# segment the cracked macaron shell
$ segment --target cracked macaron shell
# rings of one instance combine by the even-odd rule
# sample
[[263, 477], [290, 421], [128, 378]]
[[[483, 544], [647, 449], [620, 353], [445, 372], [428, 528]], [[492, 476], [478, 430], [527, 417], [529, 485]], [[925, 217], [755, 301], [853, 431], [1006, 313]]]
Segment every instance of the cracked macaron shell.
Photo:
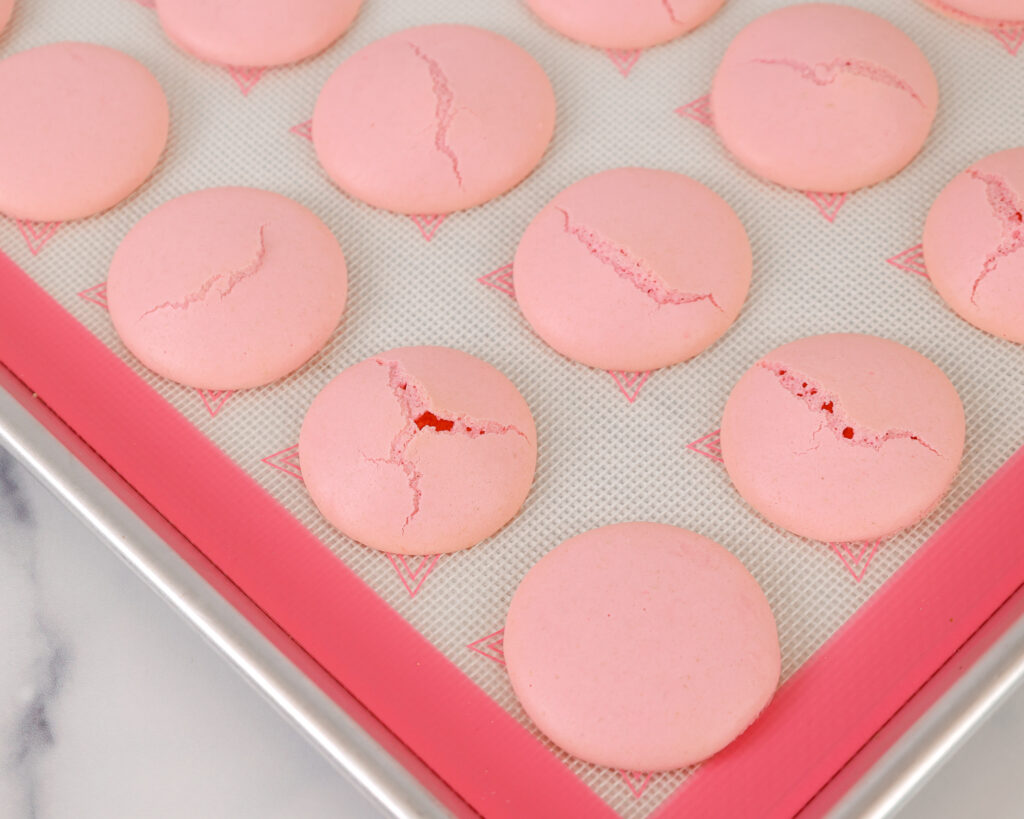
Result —
[[1024, 148], [1015, 148], [985, 157], [955, 177], [937, 197], [928, 214], [923, 235], [923, 251], [929, 277], [944, 301], [963, 318], [978, 328], [1005, 339], [1024, 344]]
[[879, 16], [854, 8], [823, 3], [788, 6], [760, 17], [743, 29], [728, 47], [712, 82], [711, 101], [713, 123], [724, 145], [745, 168], [766, 179], [797, 190], [840, 193], [875, 184], [897, 173], [917, 155], [928, 136], [938, 105], [937, 81], [925, 55], [903, 32]]
[[[490, 365], [466, 353], [445, 347], [406, 347], [383, 352], [346, 369], [325, 386], [313, 402], [302, 425], [299, 446], [303, 478], [313, 500], [327, 520], [355, 541], [382, 551], [403, 554], [437, 554], [466, 549], [495, 533], [515, 516], [525, 500], [533, 480], [537, 457], [536, 430], [529, 408], [512, 382]], [[418, 417], [429, 411], [427, 418], [409, 417], [414, 406]]]
[[0, 109], [3, 113], [3, 124], [0, 128], [0, 212], [13, 218], [40, 221], [62, 221], [82, 218], [108, 209], [123, 200], [148, 178], [162, 155], [167, 139], [169, 119], [168, 104], [160, 84], [143, 64], [117, 50], [89, 43], [57, 42], [17, 53], [0, 61]]
[[441, 214], [476, 206], [507, 191], [524, 179], [540, 161], [554, 132], [555, 102], [550, 82], [539, 64], [525, 50], [493, 32], [464, 25], [432, 25], [405, 30], [372, 43], [345, 60], [325, 83], [314, 110], [312, 134], [317, 156], [330, 178], [345, 192], [376, 207], [401, 213]]
[[714, 15], [723, 4], [725, 0], [527, 0], [527, 4], [541, 20], [560, 33], [576, 41], [602, 48], [619, 49], [641, 49], [667, 42], [697, 27]]
[[111, 320], [125, 345], [148, 369], [187, 386], [218, 390], [249, 388], [269, 383], [297, 369], [325, 344], [341, 318], [347, 295], [347, 271], [343, 252], [330, 230], [309, 209], [279, 194], [253, 188], [229, 187], [200, 190], [171, 200], [140, 219], [120, 243], [111, 263], [106, 287]]
[[347, 30], [358, 13], [363, 0], [200, 0], [155, 0], [155, 8], [162, 28], [169, 39], [185, 51], [205, 61], [229, 66], [250, 67], [278, 66], [295, 62], [317, 54], [331, 44]]
[[588, 531], [558, 545], [530, 569], [513, 595], [505, 625], [503, 649], [512, 687], [528, 715], [553, 742], [583, 760], [608, 767], [649, 772], [681, 768], [707, 758], [731, 742], [754, 721], [773, 696], [780, 675], [780, 650], [773, 613], [760, 586], [738, 559], [712, 540], [680, 528], [656, 523], [622, 523]]
[[[741, 377], [728, 398], [722, 418], [721, 443], [726, 470], [740, 495], [769, 521], [799, 535], [825, 542], [861, 542], [886, 537], [923, 519], [948, 490], [958, 470], [964, 445], [965, 427], [963, 407], [954, 386], [937, 366], [914, 350], [892, 341], [868, 335], [834, 334], [802, 338], [773, 350]], [[811, 406], [811, 389], [835, 401], [831, 409]], [[841, 414], [846, 424], [829, 426], [833, 414]], [[778, 375], [780, 368], [800, 382], [786, 381]]]
[[1024, 25], [1024, 7], [1019, 0], [921, 0], [922, 3], [938, 12], [961, 22], [990, 29], [995, 28], [1010, 28]]
[[749, 289], [752, 261], [750, 246], [742, 224], [727, 203], [707, 187], [682, 174], [646, 168], [618, 168], [586, 177], [560, 192], [529, 224], [518, 246], [512, 269], [517, 302], [536, 333], [559, 353], [590, 366], [619, 371], [644, 371], [684, 361], [711, 345], [727, 330], [739, 313]]

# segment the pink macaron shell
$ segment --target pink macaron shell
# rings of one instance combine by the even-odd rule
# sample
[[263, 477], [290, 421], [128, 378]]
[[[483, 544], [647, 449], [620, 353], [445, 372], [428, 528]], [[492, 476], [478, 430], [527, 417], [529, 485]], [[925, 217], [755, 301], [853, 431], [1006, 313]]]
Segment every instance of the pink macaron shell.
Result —
[[[410, 347], [387, 351], [346, 369], [322, 390], [310, 407], [302, 427], [299, 446], [304, 481], [317, 507], [332, 524], [354, 540], [379, 550], [403, 554], [435, 554], [467, 549], [497, 531], [517, 513], [530, 490], [536, 465], [536, 431], [528, 406], [511, 382], [490, 365], [461, 351], [440, 347]], [[418, 427], [415, 421], [426, 413], [433, 414], [430, 422]]]
[[317, 156], [330, 177], [343, 191], [376, 207], [403, 213], [446, 213], [478, 205], [509, 190], [525, 178], [539, 162], [553, 134], [555, 105], [552, 88], [542, 68], [523, 49], [493, 32], [462, 25], [433, 25], [406, 30], [374, 42], [347, 59], [329, 78], [317, 100], [312, 129]]
[[722, 335], [738, 315], [748, 291], [751, 275], [751, 251], [744, 228], [728, 204], [708, 188], [682, 174], [643, 168], [618, 168], [587, 177], [559, 193], [531, 222], [520, 241], [513, 264], [516, 299], [534, 330], [558, 352], [588, 365], [612, 370], [644, 371], [683, 361], [700, 352]]
[[680, 528], [654, 523], [623, 523], [592, 530], [563, 542], [531, 568], [514, 594], [505, 625], [503, 649], [511, 683], [527, 714], [553, 742], [582, 760], [614, 768], [649, 772], [681, 768], [708, 758], [741, 734], [771, 700], [780, 676], [780, 652], [774, 618], [762, 590], [740, 561], [709, 539]]
[[927, 6], [945, 15], [964, 23], [989, 28], [1010, 28], [1024, 25], [1024, 7], [1019, 0], [920, 0]]
[[527, 0], [527, 4], [540, 19], [560, 33], [576, 41], [603, 48], [620, 49], [639, 49], [664, 43], [690, 31], [710, 18], [723, 4], [725, 0]]
[[742, 376], [727, 400], [721, 427], [721, 446], [726, 469], [740, 495], [768, 520], [799, 535], [825, 542], [861, 542], [886, 537], [921, 520], [946, 493], [957, 471], [964, 446], [964, 412], [956, 390], [940, 369], [920, 354], [891, 340], [856, 334], [833, 334], [800, 339], [773, 350]]
[[276, 66], [295, 62], [316, 54], [331, 44], [347, 30], [358, 13], [363, 0], [155, 0], [155, 6], [163, 31], [180, 48], [205, 61], [232, 66]]
[[163, 376], [189, 386], [219, 390], [247, 388], [269, 383], [298, 368], [322, 347], [337, 326], [346, 302], [347, 276], [344, 256], [333, 234], [311, 211], [282, 195], [250, 188], [231, 187], [201, 190], [171, 200], [142, 218], [129, 232], [116, 251], [108, 274], [107, 295], [112, 322], [127, 347], [143, 364]]
[[15, 0], [0, 0], [0, 33], [3, 32], [12, 15], [15, 3]]
[[946, 303], [966, 320], [983, 330], [1014, 342], [1024, 343], [1024, 148], [1016, 148], [991, 155], [975, 163], [951, 181], [935, 200], [925, 224], [923, 247], [929, 277]]
[[909, 163], [924, 145], [936, 112], [938, 97], [936, 79], [924, 54], [904, 33], [880, 17], [855, 8], [825, 4], [788, 6], [760, 17], [743, 29], [728, 47], [714, 78], [711, 94], [712, 115], [719, 138], [740, 163], [755, 174], [790, 188], [820, 192], [844, 192], [871, 185], [890, 177]]
[[87, 43], [63, 42], [36, 47], [0, 61], [0, 108], [3, 112], [3, 126], [0, 130], [0, 213], [16, 218], [40, 221], [63, 221], [92, 215], [115, 205], [136, 189], [153, 172], [167, 140], [169, 116], [167, 101], [157, 80], [141, 63], [114, 49]]

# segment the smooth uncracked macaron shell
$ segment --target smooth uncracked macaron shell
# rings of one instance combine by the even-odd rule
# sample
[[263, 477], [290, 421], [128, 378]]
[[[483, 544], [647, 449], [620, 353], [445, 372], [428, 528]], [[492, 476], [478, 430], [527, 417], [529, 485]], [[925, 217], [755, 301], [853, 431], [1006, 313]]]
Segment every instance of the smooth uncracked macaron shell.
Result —
[[112, 322], [125, 345], [142, 363], [159, 374], [188, 386], [219, 390], [248, 388], [270, 383], [299, 367], [324, 345], [340, 321], [346, 300], [347, 274], [344, 256], [335, 237], [316, 215], [295, 201], [271, 192], [251, 188], [230, 187], [201, 190], [173, 199], [143, 217], [123, 239], [113, 258], [108, 275], [107, 298]]
[[921, 520], [946, 493], [960, 465], [965, 433], [963, 407], [954, 386], [937, 366], [915, 351], [888, 339], [856, 334], [831, 334], [800, 339], [773, 350], [743, 375], [727, 399], [721, 426], [722, 455], [730, 478], [741, 496], [768, 520], [796, 534], [824, 542], [861, 542], [884, 538]]
[[537, 334], [560, 353], [590, 366], [623, 371], [644, 371], [689, 359], [719, 338], [740, 313], [751, 279], [751, 251], [744, 228], [728, 204], [708, 188], [682, 174], [643, 168], [621, 168], [586, 177], [558, 194], [528, 226], [518, 246], [513, 265], [516, 299]]
[[349, 367], [328, 383], [313, 402], [302, 425], [299, 446], [303, 478], [313, 500], [325, 518], [350, 538], [379, 550], [402, 554], [447, 553], [471, 547], [507, 524], [523, 504], [533, 480], [537, 450], [535, 426], [527, 404], [512, 383], [494, 367], [466, 353], [445, 347], [408, 347], [387, 351]]
[[1016, 148], [985, 157], [955, 177], [937, 197], [926, 219], [923, 242], [925, 262], [929, 277], [946, 303], [963, 318], [982, 330], [1018, 343], [1024, 343], [1024, 148]]
[[85, 217], [109, 208], [128, 196], [152, 173], [166, 145], [169, 117], [167, 102], [159, 83], [140, 62], [114, 49], [87, 43], [63, 42], [34, 48], [0, 60], [0, 109], [3, 113], [3, 125], [0, 129], [0, 213], [16, 218], [38, 221], [61, 221]]
[[987, 28], [1008, 28], [1024, 25], [1024, 8], [1019, 0], [920, 0], [927, 6], [945, 15], [964, 23]]
[[709, 19], [723, 4], [725, 0], [526, 0], [529, 7], [544, 22], [560, 33], [576, 41], [603, 48], [620, 49], [639, 49], [664, 43], [690, 31]]
[[314, 111], [312, 134], [317, 156], [331, 179], [345, 192], [376, 207], [402, 213], [439, 214], [476, 206], [509, 190], [525, 178], [541, 160], [554, 130], [555, 97], [544, 71], [525, 50], [493, 32], [463, 25], [434, 25], [405, 30], [376, 41], [351, 56], [331, 75], [321, 92]]
[[880, 17], [855, 8], [825, 4], [788, 6], [760, 17], [743, 29], [728, 47], [713, 80], [711, 95], [712, 118], [723, 144], [743, 166], [759, 176], [791, 188], [819, 192], [844, 192], [875, 184], [895, 174], [912, 160], [926, 141], [938, 104], [937, 82], [925, 55], [902, 31]]
[[331, 44], [347, 30], [358, 13], [363, 0], [208, 0], [156, 0], [155, 7], [162, 27], [168, 38], [185, 51], [205, 61], [231, 66], [256, 67], [285, 65], [315, 55]]
[[770, 701], [780, 677], [780, 653], [774, 617], [759, 584], [733, 555], [709, 539], [676, 527], [653, 523], [624, 523], [592, 530], [562, 543], [531, 568], [514, 594], [504, 627], [503, 650], [511, 683], [527, 714], [553, 742], [584, 761], [625, 770], [658, 771], [680, 768], [704, 760], [740, 736]]

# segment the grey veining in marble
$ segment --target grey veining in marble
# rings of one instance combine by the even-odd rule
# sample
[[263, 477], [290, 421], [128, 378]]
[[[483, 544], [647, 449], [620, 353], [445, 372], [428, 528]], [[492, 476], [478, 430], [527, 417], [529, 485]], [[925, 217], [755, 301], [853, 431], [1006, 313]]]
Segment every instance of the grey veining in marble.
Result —
[[[218, 655], [9, 455], [0, 449], [0, 748], [0, 819], [119, 819], [123, 817], [217, 819], [327, 818], [364, 819], [381, 816], [264, 702]], [[899, 814], [898, 819], [955, 819], [967, 815], [998, 819], [1024, 815], [1024, 784], [1017, 773], [1024, 756], [1024, 692], [1018, 692]]]
[[119, 819], [123, 817], [171, 818], [374, 817], [381, 816], [238, 676], [204, 641], [9, 455], [0, 448], [0, 730], [0, 819]]

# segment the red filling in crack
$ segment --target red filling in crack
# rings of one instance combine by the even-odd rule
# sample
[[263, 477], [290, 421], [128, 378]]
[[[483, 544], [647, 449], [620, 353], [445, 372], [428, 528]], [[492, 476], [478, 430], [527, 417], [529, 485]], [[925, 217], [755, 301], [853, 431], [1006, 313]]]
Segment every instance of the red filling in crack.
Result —
[[425, 389], [412, 378], [399, 362], [375, 359], [375, 363], [387, 369], [388, 385], [400, 407], [405, 423], [392, 439], [388, 456], [384, 458], [366, 458], [372, 462], [400, 467], [406, 476], [412, 495], [412, 507], [403, 524], [402, 532], [419, 512], [422, 495], [420, 484], [423, 475], [408, 454], [408, 449], [417, 436], [424, 434], [441, 434], [464, 435], [475, 437], [492, 434], [502, 435], [509, 433], [517, 434], [526, 439], [526, 435], [513, 425], [502, 424], [496, 421], [476, 419], [464, 414], [440, 414], [430, 407], [431, 403]]
[[994, 174], [988, 174], [970, 168], [966, 173], [973, 179], [983, 182], [986, 187], [986, 195], [994, 217], [1002, 223], [1003, 237], [998, 246], [986, 257], [981, 269], [973, 283], [971, 293], [971, 302], [976, 304], [976, 297], [979, 286], [986, 277], [996, 269], [1001, 259], [1018, 252], [1024, 247], [1024, 203], [1017, 196], [1006, 180]]
[[923, 101], [908, 83], [890, 70], [867, 61], [843, 58], [836, 58], [828, 62], [820, 62], [812, 64], [789, 58], [761, 58], [753, 61], [761, 64], [782, 66], [797, 72], [802, 78], [820, 86], [831, 85], [840, 74], [848, 74], [897, 89], [909, 95], [919, 104], [923, 106]]
[[718, 311], [722, 309], [715, 300], [712, 293], [696, 294], [672, 289], [666, 286], [657, 274], [641, 259], [635, 257], [625, 248], [616, 245], [593, 230], [584, 226], [571, 223], [570, 216], [563, 208], [555, 207], [564, 217], [564, 232], [574, 237], [593, 256], [604, 265], [611, 267], [617, 276], [625, 280], [659, 305], [675, 305], [688, 304], [701, 301], [709, 301]]
[[[940, 454], [937, 450], [916, 434], [908, 430], [892, 429], [879, 433], [860, 426], [845, 413], [837, 396], [828, 393], [811, 379], [804, 377], [781, 365], [762, 360], [757, 366], [767, 370], [775, 376], [782, 387], [804, 403], [807, 409], [821, 416], [821, 422], [812, 435], [814, 439], [823, 428], [828, 428], [836, 437], [855, 445], [868, 447], [877, 451], [889, 440], [908, 439], [914, 441], [935, 454]], [[812, 451], [818, 448], [817, 444], [804, 452]]]

